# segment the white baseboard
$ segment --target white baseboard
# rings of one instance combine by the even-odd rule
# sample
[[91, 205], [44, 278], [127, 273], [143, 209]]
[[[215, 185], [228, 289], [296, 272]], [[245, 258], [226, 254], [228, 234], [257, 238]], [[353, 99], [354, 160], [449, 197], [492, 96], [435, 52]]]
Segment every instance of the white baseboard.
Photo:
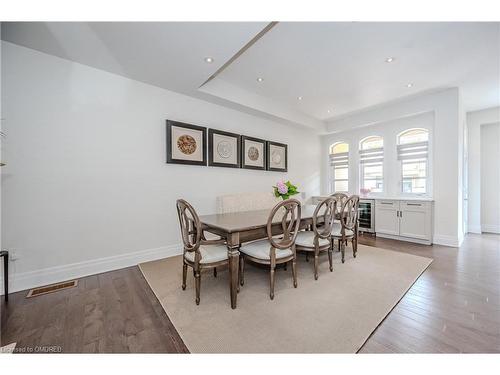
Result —
[[459, 247], [461, 243], [461, 240], [457, 237], [453, 236], [441, 235], [434, 235], [433, 242], [435, 244], [446, 246], [455, 247]]
[[486, 224], [482, 224], [481, 226], [482, 232], [493, 233], [500, 234], [500, 225], [494, 225]]
[[482, 234], [481, 226], [479, 225], [468, 225], [468, 233]]
[[[110, 271], [136, 265], [140, 263], [182, 254], [182, 245], [176, 244], [153, 249], [144, 250], [108, 257], [75, 263], [38, 270], [10, 275], [9, 282], [9, 293], [19, 291], [72, 279]], [[3, 277], [0, 281], [0, 295], [4, 293], [3, 286]]]
[[431, 241], [413, 238], [406, 237], [393, 235], [382, 233], [377, 233], [376, 236], [378, 237], [392, 239], [406, 242], [419, 243], [417, 244], [432, 245]]

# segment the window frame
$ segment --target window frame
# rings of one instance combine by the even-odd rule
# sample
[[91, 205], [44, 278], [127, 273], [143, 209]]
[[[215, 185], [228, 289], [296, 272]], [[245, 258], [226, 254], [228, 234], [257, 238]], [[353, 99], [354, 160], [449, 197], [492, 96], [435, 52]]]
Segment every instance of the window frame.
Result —
[[361, 150], [371, 150], [369, 149], [363, 149], [363, 143], [364, 143], [371, 138], [377, 138], [381, 140], [382, 146], [378, 148], [373, 148], [373, 150], [381, 149], [381, 153], [380, 157], [381, 159], [380, 164], [382, 169], [381, 173], [382, 187], [381, 191], [372, 191], [368, 194], [374, 196], [381, 195], [385, 194], [386, 190], [385, 171], [385, 153], [384, 149], [385, 141], [383, 136], [374, 134], [362, 138], [358, 144], [358, 151], [360, 155], [359, 162], [358, 161], [359, 169], [359, 190], [365, 188], [365, 180], [376, 181], [379, 179], [373, 178], [365, 179], [365, 167], [373, 164], [366, 163], [362, 163], [361, 158]]
[[[432, 134], [430, 130], [426, 128], [420, 127], [410, 127], [412, 128], [407, 128], [399, 132], [396, 136], [396, 147], [401, 145], [400, 140], [401, 136], [410, 131], [417, 130], [421, 130], [427, 133], [427, 154], [425, 158], [406, 159], [407, 162], [412, 160], [419, 161], [425, 161], [425, 177], [418, 177], [412, 178], [412, 180], [421, 179], [425, 179], [425, 192], [406, 192], [403, 190], [404, 186], [404, 179], [409, 179], [403, 176], [403, 165], [405, 160], [399, 160], [399, 150], [396, 151], [396, 157], [398, 158], [399, 168], [399, 193], [401, 196], [414, 197], [427, 197], [431, 196], [430, 191], [432, 186], [431, 183], [431, 162], [432, 142], [431, 138]], [[419, 143], [417, 142], [413, 142], [411, 143], [403, 143], [403, 145], [410, 145], [413, 143]]]
[[[337, 192], [349, 193], [350, 184], [350, 168], [349, 164], [350, 156], [350, 144], [346, 141], [340, 141], [332, 143], [329, 147], [329, 151], [328, 156], [335, 155], [335, 153], [331, 152], [335, 146], [342, 144], [347, 144], [347, 164], [345, 168], [347, 169], [347, 179], [335, 179], [335, 166], [329, 162], [330, 177], [330, 182], [329, 186], [330, 194]], [[347, 184], [347, 190], [343, 191], [336, 191], [335, 186], [336, 182], [343, 182], [344, 180]]]

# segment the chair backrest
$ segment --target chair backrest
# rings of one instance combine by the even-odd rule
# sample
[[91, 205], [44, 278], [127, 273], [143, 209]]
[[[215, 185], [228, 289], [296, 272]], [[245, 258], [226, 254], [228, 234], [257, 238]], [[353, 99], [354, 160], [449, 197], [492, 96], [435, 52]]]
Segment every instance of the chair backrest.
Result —
[[182, 199], [178, 199], [176, 203], [180, 226], [181, 231], [181, 235], [184, 246], [184, 251], [190, 252], [197, 251], [200, 247], [202, 236], [201, 223], [197, 214], [194, 208], [186, 201]]
[[[279, 249], [286, 249], [291, 247], [294, 243], [299, 230], [301, 215], [301, 202], [295, 199], [289, 199], [279, 203], [273, 207], [269, 216], [267, 224], [267, 232], [269, 241], [272, 247]], [[277, 224], [281, 224], [281, 230], [283, 234], [282, 238], [273, 238], [272, 226]]]
[[313, 217], [313, 222], [312, 227], [316, 237], [323, 238], [330, 238], [333, 225], [335, 219], [337, 202], [332, 196], [320, 202], [317, 206], [314, 212]]
[[342, 230], [348, 229], [353, 231], [356, 229], [356, 225], [358, 220], [359, 196], [357, 195], [352, 195], [346, 200], [342, 206], [340, 217], [341, 225], [342, 223]]
[[282, 200], [274, 196], [273, 192], [252, 192], [248, 193], [243, 193], [219, 196], [218, 195], [216, 202], [218, 214], [246, 211], [269, 209], [273, 208], [273, 207]]
[[339, 214], [340, 214], [343, 204], [346, 202], [349, 197], [347, 194], [338, 192], [340, 193], [335, 193], [330, 196], [332, 198], [336, 200], [336, 213]]

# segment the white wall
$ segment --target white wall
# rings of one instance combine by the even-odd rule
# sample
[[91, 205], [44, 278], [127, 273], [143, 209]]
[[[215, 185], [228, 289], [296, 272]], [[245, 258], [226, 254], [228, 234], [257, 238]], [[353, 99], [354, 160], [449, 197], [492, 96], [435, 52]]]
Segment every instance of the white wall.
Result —
[[[4, 127], [8, 135], [2, 150], [2, 157], [8, 164], [2, 171], [2, 226], [4, 247], [12, 249], [18, 258], [12, 265], [12, 290], [128, 265], [178, 252], [180, 239], [174, 201], [181, 196], [189, 201], [203, 214], [215, 212], [215, 197], [220, 194], [250, 191], [269, 191], [278, 179], [290, 179], [309, 195], [319, 194], [320, 166], [319, 137], [311, 131], [287, 126], [168, 91], [12, 44], [3, 42], [2, 75]], [[223, 168], [175, 165], [165, 163], [165, 122], [167, 118], [287, 143], [289, 147], [289, 173], [282, 173]]]
[[483, 110], [471, 112], [467, 113], [468, 143], [468, 224], [468, 231], [474, 233], [481, 233], [481, 127], [486, 124], [490, 124], [500, 122], [500, 106]]
[[483, 232], [500, 233], [500, 123], [488, 124], [481, 126], [481, 228]]
[[[463, 136], [460, 125], [459, 96], [458, 89], [454, 88], [446, 90], [401, 100], [356, 113], [346, 117], [329, 122], [326, 127], [330, 133], [338, 133], [352, 129], [390, 122], [426, 113], [433, 113], [434, 120], [433, 141], [434, 156], [433, 161], [433, 174], [434, 224], [434, 243], [455, 246], [459, 246], [463, 238], [461, 217], [462, 209], [462, 198], [461, 194], [462, 186], [462, 147], [461, 143]], [[325, 193], [327, 188], [328, 151], [327, 147], [333, 135], [323, 136], [322, 159], [322, 192]]]

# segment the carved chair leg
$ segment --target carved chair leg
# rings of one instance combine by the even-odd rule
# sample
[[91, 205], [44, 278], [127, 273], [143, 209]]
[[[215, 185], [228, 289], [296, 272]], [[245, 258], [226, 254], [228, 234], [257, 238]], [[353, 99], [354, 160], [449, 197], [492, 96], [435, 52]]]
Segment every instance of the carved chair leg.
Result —
[[244, 256], [241, 254], [240, 253], [239, 260], [239, 283], [242, 287], [244, 284], [244, 273], [245, 263]]
[[215, 278], [217, 278], [217, 269], [218, 268], [214, 267], [213, 272]]
[[296, 264], [296, 260], [295, 257], [292, 261], [292, 270], [293, 282], [294, 288], [297, 288], [297, 275]]
[[318, 278], [318, 273], [319, 255], [319, 250], [316, 250], [314, 256], [314, 277], [316, 281]]
[[330, 247], [328, 250], [329, 266], [331, 273], [333, 270], [333, 251]]
[[185, 290], [186, 288], [187, 271], [187, 267], [188, 267], [186, 263], [183, 263], [183, 273], [182, 286], [182, 290]]
[[272, 300], [274, 299], [274, 295], [275, 277], [275, 267], [271, 265], [270, 272], [270, 299]]
[[345, 244], [343, 240], [342, 240], [340, 244], [341, 258], [342, 263], [346, 262], [345, 261]]
[[198, 268], [195, 272], [195, 280], [196, 298], [196, 304], [199, 305], [200, 301], [200, 294], [201, 280], [201, 276], [200, 271]]
[[341, 250], [341, 238], [339, 238], [338, 241], [338, 252], [342, 251]]
[[355, 237], [353, 237], [352, 241], [353, 253], [353, 257], [356, 258], [358, 243], [358, 241], [357, 236]]

